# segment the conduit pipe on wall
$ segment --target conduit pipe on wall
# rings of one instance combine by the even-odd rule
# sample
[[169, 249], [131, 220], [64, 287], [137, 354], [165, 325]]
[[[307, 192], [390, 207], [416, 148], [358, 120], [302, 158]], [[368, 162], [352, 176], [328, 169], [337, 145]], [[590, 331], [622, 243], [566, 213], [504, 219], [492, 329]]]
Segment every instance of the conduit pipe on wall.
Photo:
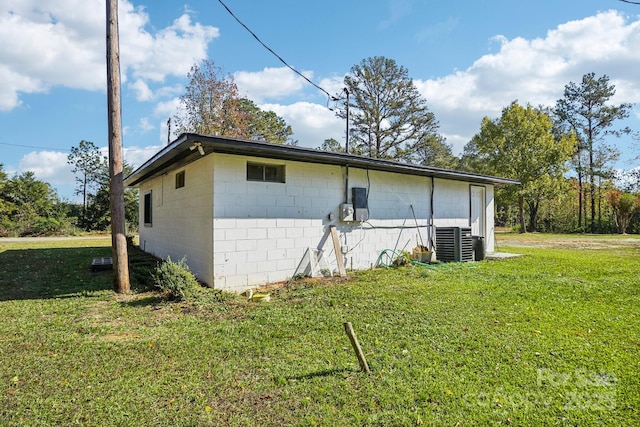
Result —
[[432, 236], [434, 235], [434, 200], [435, 180], [433, 176], [431, 176], [431, 180], [430, 203], [430, 214], [428, 230], [428, 235], [429, 251], [433, 251], [434, 243], [433, 245], [433, 240]]
[[344, 203], [347, 204], [348, 203], [348, 199], [349, 179], [349, 168], [348, 164], [346, 165], [345, 166], [345, 184], [344, 199]]

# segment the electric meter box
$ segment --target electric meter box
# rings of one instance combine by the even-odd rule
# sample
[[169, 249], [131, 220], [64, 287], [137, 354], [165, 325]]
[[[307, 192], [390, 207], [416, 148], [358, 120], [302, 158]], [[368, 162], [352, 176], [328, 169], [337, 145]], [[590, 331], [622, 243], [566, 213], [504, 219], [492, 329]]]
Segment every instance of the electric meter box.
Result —
[[340, 205], [340, 219], [344, 222], [350, 222], [354, 221], [354, 212], [353, 205], [351, 204], [345, 203]]
[[366, 188], [360, 187], [352, 187], [352, 202], [354, 210], [354, 220], [361, 222], [367, 221], [369, 218], [368, 203], [367, 196], [367, 192]]

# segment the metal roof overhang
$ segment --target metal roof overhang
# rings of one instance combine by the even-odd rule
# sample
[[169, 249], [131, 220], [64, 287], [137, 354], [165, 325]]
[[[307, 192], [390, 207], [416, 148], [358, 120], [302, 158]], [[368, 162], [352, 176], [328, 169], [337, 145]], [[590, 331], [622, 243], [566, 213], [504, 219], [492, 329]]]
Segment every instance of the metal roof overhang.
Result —
[[212, 153], [220, 153], [330, 165], [347, 166], [357, 168], [447, 179], [483, 184], [506, 185], [519, 184], [519, 181], [508, 179], [471, 173], [402, 163], [393, 161], [317, 150], [308, 148], [215, 136], [207, 136], [187, 133], [182, 135], [165, 147], [126, 178], [125, 185], [134, 187], [147, 180], [164, 174], [198, 160], [202, 156], [193, 144], [199, 143], [207, 156]]

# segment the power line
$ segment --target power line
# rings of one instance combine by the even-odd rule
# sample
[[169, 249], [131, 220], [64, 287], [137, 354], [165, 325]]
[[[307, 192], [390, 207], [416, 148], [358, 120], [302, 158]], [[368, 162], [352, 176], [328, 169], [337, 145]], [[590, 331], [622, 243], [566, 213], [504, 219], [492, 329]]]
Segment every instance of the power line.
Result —
[[219, 2], [235, 20], [251, 34], [260, 44], [277, 58], [281, 62], [287, 67], [295, 73], [301, 77], [309, 83], [327, 95], [331, 99], [336, 97], [331, 95], [324, 89], [315, 83], [305, 76], [300, 72], [290, 65], [281, 57], [268, 46], [246, 25], [236, 16], [222, 0], [218, 0]]
[[[70, 152], [71, 150], [67, 148], [47, 147], [36, 146], [28, 145], [17, 144], [7, 143], [0, 142], [0, 145], [12, 146], [24, 148], [40, 149], [44, 150], [53, 151], [51, 150], [59, 151]], [[148, 151], [157, 150], [157, 147], [141, 148], [131, 148], [125, 147], [123, 151], [130, 152], [141, 152]]]
[[4, 143], [0, 142], [0, 145], [15, 146], [15, 147], [30, 148], [48, 150], [52, 150], [63, 151], [67, 152], [71, 151], [70, 149], [66, 149], [53, 147], [44, 147], [38, 146], [24, 145], [18, 144]]

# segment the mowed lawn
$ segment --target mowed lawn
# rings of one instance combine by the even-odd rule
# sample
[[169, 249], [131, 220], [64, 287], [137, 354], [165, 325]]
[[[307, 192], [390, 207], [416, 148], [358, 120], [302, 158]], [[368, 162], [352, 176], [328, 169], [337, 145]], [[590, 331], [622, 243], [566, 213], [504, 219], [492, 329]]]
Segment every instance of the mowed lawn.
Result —
[[[605, 244], [600, 237], [542, 236], [499, 236], [499, 250], [527, 254], [524, 258], [427, 267], [417, 266], [352, 273], [348, 281], [296, 281], [273, 293], [270, 303], [249, 303], [242, 297], [206, 290], [193, 302], [171, 302], [142, 287], [126, 297], [112, 293], [112, 278], [109, 272], [91, 273], [88, 267], [93, 257], [110, 256], [109, 239], [54, 242], [0, 243], [0, 425], [42, 425], [291, 426], [530, 425], [640, 425], [640, 239], [610, 236]], [[361, 373], [343, 326], [351, 321], [373, 372]]]

